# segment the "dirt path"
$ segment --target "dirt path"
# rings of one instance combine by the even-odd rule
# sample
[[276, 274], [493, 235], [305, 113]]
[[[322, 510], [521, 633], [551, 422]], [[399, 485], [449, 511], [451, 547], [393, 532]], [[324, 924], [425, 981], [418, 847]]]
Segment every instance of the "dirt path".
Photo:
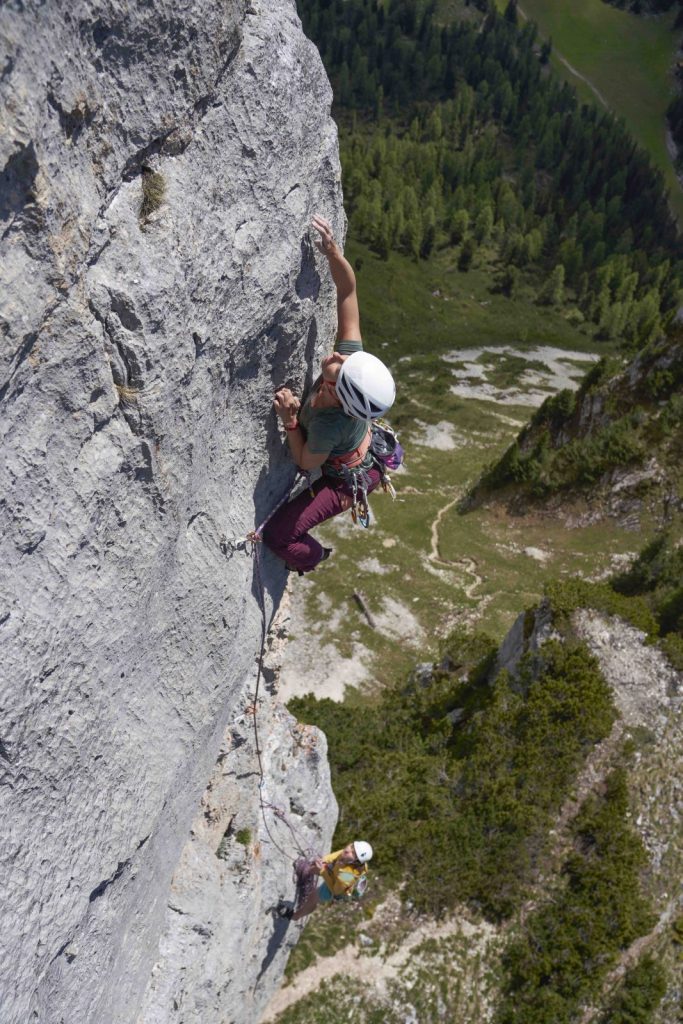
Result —
[[[607, 110], [611, 109], [606, 99], [593, 83], [565, 59], [554, 46], [553, 51], [564, 67], [574, 76], [585, 84], [591, 90], [598, 100]], [[528, 21], [529, 17], [519, 5], [517, 9], [523, 19]]]
[[346, 979], [357, 979], [367, 986], [383, 992], [390, 981], [401, 978], [414, 950], [426, 940], [439, 940], [455, 935], [465, 936], [474, 944], [477, 938], [492, 936], [496, 928], [486, 923], [474, 924], [465, 919], [456, 918], [440, 924], [427, 922], [415, 928], [397, 948], [385, 957], [380, 952], [373, 955], [362, 955], [361, 949], [354, 943], [348, 945], [333, 956], [320, 958], [313, 964], [296, 976], [291, 984], [277, 992], [269, 1004], [260, 1024], [268, 1024], [290, 1006], [317, 990], [323, 982], [341, 974]]
[[462, 496], [461, 489], [457, 495], [438, 512], [431, 526], [431, 550], [429, 556], [430, 560], [444, 566], [450, 567], [461, 568], [472, 577], [472, 581], [464, 586], [464, 592], [469, 600], [483, 600], [482, 596], [474, 593], [483, 583], [483, 578], [478, 574], [476, 562], [471, 558], [464, 556], [455, 560], [447, 560], [440, 554], [439, 529], [443, 517], [455, 506]]
[[431, 528], [431, 546], [430, 559], [445, 565], [450, 565], [457, 564], [443, 558], [440, 553], [439, 538], [439, 528], [441, 521], [448, 511], [456, 505], [460, 499], [462, 492], [458, 491], [457, 495], [450, 502], [440, 509], [432, 523]]
[[585, 76], [570, 64], [559, 52], [555, 51], [558, 59], [569, 71], [573, 75], [587, 85], [602, 105], [609, 111], [611, 109], [606, 99], [593, 83]]

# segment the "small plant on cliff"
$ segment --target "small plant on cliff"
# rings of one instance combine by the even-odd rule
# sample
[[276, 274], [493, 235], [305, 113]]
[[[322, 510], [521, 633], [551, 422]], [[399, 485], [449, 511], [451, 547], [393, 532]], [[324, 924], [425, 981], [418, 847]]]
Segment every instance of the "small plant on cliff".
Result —
[[252, 839], [252, 834], [250, 828], [242, 828], [235, 833], [235, 838], [236, 842], [246, 847], [250, 846]]
[[142, 199], [139, 214], [141, 228], [146, 225], [150, 216], [162, 205], [166, 192], [166, 183], [162, 174], [146, 168], [142, 171], [141, 181], [142, 187]]
[[140, 389], [127, 385], [123, 385], [115, 384], [114, 386], [117, 393], [122, 404], [127, 405], [133, 405], [137, 400], [140, 393]]

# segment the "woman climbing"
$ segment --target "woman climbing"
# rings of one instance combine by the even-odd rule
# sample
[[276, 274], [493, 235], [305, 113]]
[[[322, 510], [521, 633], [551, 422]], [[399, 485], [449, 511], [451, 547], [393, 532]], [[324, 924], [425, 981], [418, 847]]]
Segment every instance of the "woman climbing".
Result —
[[[315, 910], [319, 903], [328, 904], [333, 901], [347, 900], [360, 897], [365, 890], [367, 883], [367, 864], [373, 856], [373, 850], [368, 842], [358, 840], [349, 844], [343, 849], [302, 864], [297, 863], [297, 873], [300, 884], [300, 890], [304, 889], [304, 897], [297, 909], [285, 901], [281, 901], [277, 909], [279, 916], [298, 921]], [[315, 876], [321, 876], [318, 885], [306, 885], [306, 881]]]
[[378, 485], [382, 477], [370, 450], [372, 420], [382, 415], [394, 403], [395, 385], [390, 372], [379, 359], [363, 351], [355, 275], [334, 239], [331, 224], [316, 214], [311, 223], [320, 236], [317, 247], [327, 258], [337, 294], [338, 329], [336, 350], [322, 360], [321, 375], [303, 404], [287, 387], [276, 392], [274, 407], [284, 426], [292, 458], [300, 469], [307, 471], [321, 467], [323, 476], [274, 515], [263, 532], [264, 543], [291, 568], [303, 573], [312, 570], [332, 552], [323, 547], [308, 533], [313, 527], [353, 506], [358, 492], [368, 494]]

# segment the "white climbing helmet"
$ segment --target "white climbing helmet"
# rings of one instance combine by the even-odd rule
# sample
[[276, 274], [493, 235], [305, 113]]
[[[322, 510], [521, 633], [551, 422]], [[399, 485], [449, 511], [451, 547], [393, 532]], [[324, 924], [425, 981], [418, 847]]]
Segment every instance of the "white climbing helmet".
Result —
[[354, 841], [353, 845], [356, 857], [359, 862], [364, 864], [372, 859], [373, 853], [372, 847], [369, 842], [361, 841]]
[[374, 419], [384, 414], [393, 404], [395, 397], [395, 385], [392, 375], [384, 364], [370, 353], [359, 351], [352, 354], [342, 363], [336, 382], [336, 393], [342, 404], [344, 410], [349, 416], [360, 419]]

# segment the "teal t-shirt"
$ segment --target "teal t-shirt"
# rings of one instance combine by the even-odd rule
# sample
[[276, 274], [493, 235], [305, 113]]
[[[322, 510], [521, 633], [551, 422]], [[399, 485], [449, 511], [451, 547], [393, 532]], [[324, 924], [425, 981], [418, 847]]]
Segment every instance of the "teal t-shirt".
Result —
[[[310, 395], [300, 411], [299, 420], [306, 433], [309, 450], [314, 454], [329, 453], [331, 457], [337, 457], [353, 451], [358, 447], [366, 436], [370, 421], [350, 417], [341, 408], [315, 409], [310, 407]], [[337, 343], [336, 350], [343, 355], [349, 355], [356, 351], [362, 351], [362, 341], [344, 340]], [[342, 476], [341, 472], [335, 470], [325, 462], [322, 469], [327, 475]], [[367, 456], [363, 465], [372, 463]]]

